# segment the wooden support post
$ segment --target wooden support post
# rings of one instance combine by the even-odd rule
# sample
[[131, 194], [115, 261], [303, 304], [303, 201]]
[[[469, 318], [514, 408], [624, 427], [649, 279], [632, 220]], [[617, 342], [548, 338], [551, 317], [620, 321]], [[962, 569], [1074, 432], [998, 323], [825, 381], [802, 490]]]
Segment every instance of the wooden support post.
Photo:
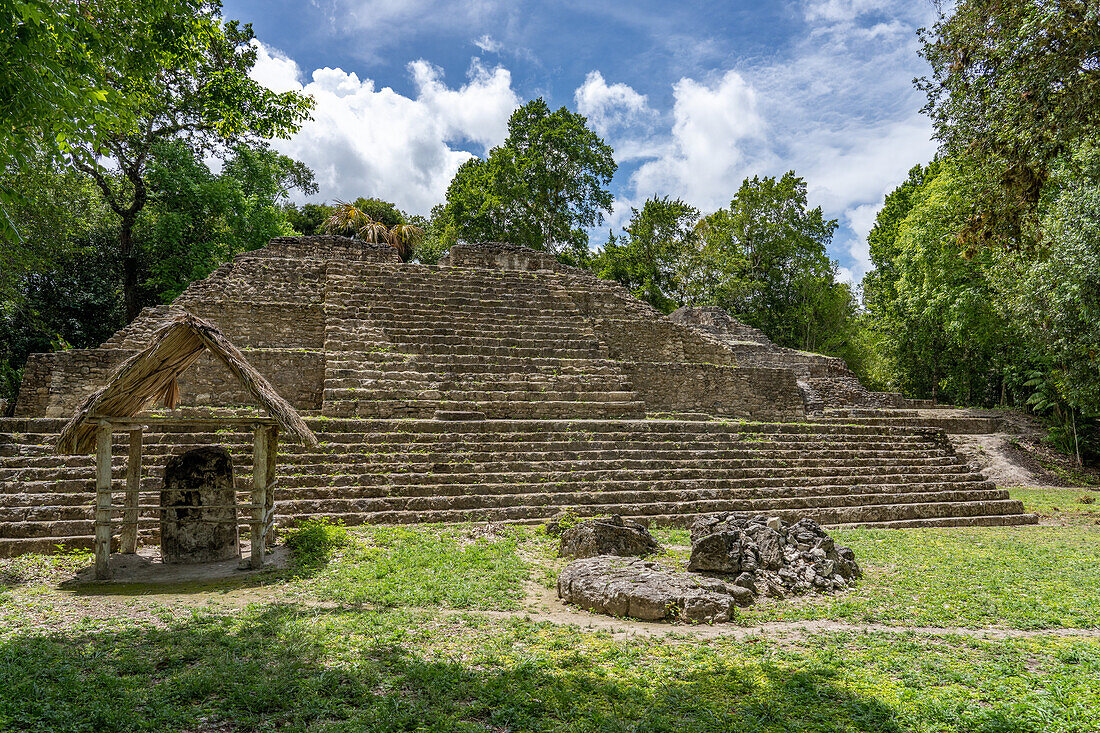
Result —
[[267, 484], [265, 498], [265, 524], [266, 528], [265, 539], [268, 546], [273, 546], [275, 541], [274, 524], [274, 497], [276, 485], [276, 471], [278, 451], [278, 426], [269, 426], [267, 429], [268, 451], [267, 471], [266, 476]]
[[143, 434], [141, 427], [129, 431], [129, 449], [126, 478], [126, 490], [120, 538], [120, 552], [126, 554], [136, 554], [139, 513], [139, 495], [141, 483], [142, 444]]
[[252, 519], [250, 537], [251, 547], [250, 566], [254, 569], [262, 568], [266, 554], [265, 539], [265, 511], [268, 480], [268, 457], [269, 451], [268, 430], [266, 426], [257, 425], [254, 431], [253, 462]]
[[95, 541], [94, 545], [95, 563], [95, 580], [110, 579], [111, 530], [112, 436], [112, 430], [107, 423], [101, 422], [97, 430], [96, 479]]

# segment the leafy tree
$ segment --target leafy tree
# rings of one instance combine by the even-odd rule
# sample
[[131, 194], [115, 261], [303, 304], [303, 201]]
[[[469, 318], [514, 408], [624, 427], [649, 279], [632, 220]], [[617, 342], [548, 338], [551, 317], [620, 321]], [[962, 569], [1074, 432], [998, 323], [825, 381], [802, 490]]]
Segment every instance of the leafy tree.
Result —
[[265, 147], [237, 146], [219, 174], [212, 173], [198, 153], [179, 141], [160, 143], [152, 152], [146, 173], [149, 201], [135, 228], [139, 281], [138, 292], [140, 304], [170, 301], [194, 280], [200, 279], [234, 255], [264, 246], [272, 237], [294, 234], [281, 204], [294, 188], [310, 193], [316, 190], [311, 171], [302, 164]]
[[822, 339], [837, 328], [836, 318], [853, 310], [850, 291], [836, 282], [836, 265], [827, 256], [827, 247], [837, 226], [836, 220], [825, 220], [820, 207], [808, 208], [805, 181], [789, 171], [780, 178], [772, 177], [745, 179], [729, 207], [704, 220], [705, 250], [715, 272], [724, 274], [720, 290], [695, 296], [696, 302], [709, 302], [722, 306], [782, 345], [810, 350], [821, 347]]
[[9, 168], [6, 173], [0, 174], [0, 187], [12, 193], [9, 213], [21, 232], [18, 241], [6, 242], [0, 249], [0, 301], [18, 300], [27, 273], [45, 271], [78, 242], [96, 230], [111, 225], [111, 215], [93, 183], [80, 173], [58, 167], [52, 157], [44, 154], [28, 160], [22, 166]]
[[1043, 218], [1046, 246], [1019, 270], [1021, 276], [1012, 280], [1017, 286], [1014, 316], [1026, 326], [1028, 336], [1038, 355], [1028, 386], [1035, 389], [1028, 402], [1049, 417], [1055, 437], [1068, 452], [1076, 453], [1080, 462], [1081, 451], [1100, 452], [1100, 438], [1096, 424], [1100, 414], [1100, 176], [1095, 174], [1100, 158], [1094, 152], [1093, 175], [1073, 175], [1053, 199]]
[[934, 161], [927, 166], [917, 165], [910, 169], [907, 179], [885, 197], [884, 203], [867, 238], [873, 268], [863, 278], [863, 300], [866, 307], [874, 313], [878, 313], [897, 297], [895, 286], [899, 275], [895, 263], [899, 253], [896, 243], [899, 227], [913, 208], [915, 194], [924, 184], [938, 173], [940, 162]]
[[1095, 137], [1100, 128], [1100, 12], [1093, 0], [1061, 0], [1052, 4], [1022, 0], [961, 0], [929, 30], [922, 31], [922, 54], [932, 67], [932, 77], [920, 80], [919, 86], [929, 95], [925, 111], [930, 115], [938, 138], [949, 155], [973, 161], [988, 180], [978, 191], [974, 213], [960, 226], [964, 239], [971, 247], [996, 239], [1005, 245], [1024, 241], [1054, 163], [1065, 156], [1078, 139]]
[[[293, 91], [277, 95], [251, 79], [248, 74], [257, 59], [251, 27], [234, 21], [222, 22], [218, 0], [130, 0], [126, 2], [88, 5], [90, 19], [101, 39], [110, 39], [97, 56], [97, 63], [108, 84], [113, 102], [123, 111], [124, 126], [113, 120], [89, 140], [74, 140], [70, 150], [73, 165], [93, 179], [120, 223], [119, 251], [122, 264], [122, 289], [128, 320], [138, 315], [138, 260], [132, 233], [149, 198], [147, 168], [154, 148], [163, 141], [183, 138], [196, 152], [219, 153], [238, 143], [291, 134], [308, 114], [312, 100]], [[109, 160], [119, 175], [112, 175], [100, 165], [102, 160]]]
[[877, 311], [887, 356], [893, 364], [900, 389], [912, 396], [942, 398], [961, 404], [991, 404], [1005, 391], [1004, 378], [1008, 364], [1023, 358], [1010, 347], [1016, 342], [1002, 306], [1003, 298], [997, 274], [1006, 256], [986, 248], [968, 257], [955, 235], [968, 216], [981, 184], [960, 161], [947, 160], [938, 171], [912, 193], [912, 209], [897, 228], [894, 297]]
[[333, 214], [333, 208], [327, 204], [306, 203], [301, 206], [291, 203], [286, 203], [283, 207], [285, 217], [292, 228], [300, 235], [309, 236], [322, 233], [324, 221]]
[[594, 267], [601, 277], [619, 281], [629, 288], [633, 294], [666, 313], [672, 311], [682, 302], [681, 283], [681, 271], [685, 262], [691, 257], [696, 237], [694, 228], [699, 216], [698, 210], [679, 199], [671, 200], [667, 197], [653, 197], [646, 201], [641, 210], [632, 209], [632, 217], [624, 229], [621, 239], [611, 235], [607, 244], [594, 261]]
[[453, 239], [448, 235], [447, 224], [443, 214], [444, 206], [439, 204], [432, 208], [429, 216], [414, 215], [409, 218], [409, 223], [421, 229], [423, 233], [414, 250], [413, 255], [416, 261], [428, 265], [434, 265], [441, 259], [453, 243]]
[[[103, 124], [118, 121], [95, 60], [100, 50], [99, 36], [83, 16], [81, 4], [73, 0], [0, 0], [0, 170], [12, 174], [34, 166], [41, 157], [56, 157], [65, 149], [67, 140], [94, 140]], [[7, 259], [14, 260], [19, 256], [22, 239], [9, 210], [17, 198], [19, 189], [0, 183], [0, 237], [6, 240]]]
[[600, 224], [613, 199], [607, 187], [617, 168], [611, 148], [587, 126], [586, 118], [563, 107], [552, 113], [541, 97], [518, 108], [509, 119], [509, 134], [503, 146], [492, 149], [486, 159], [473, 158], [462, 165], [448, 188], [444, 213], [453, 237], [473, 241], [505, 241], [559, 254], [570, 253], [581, 260], [587, 257], [587, 229]]

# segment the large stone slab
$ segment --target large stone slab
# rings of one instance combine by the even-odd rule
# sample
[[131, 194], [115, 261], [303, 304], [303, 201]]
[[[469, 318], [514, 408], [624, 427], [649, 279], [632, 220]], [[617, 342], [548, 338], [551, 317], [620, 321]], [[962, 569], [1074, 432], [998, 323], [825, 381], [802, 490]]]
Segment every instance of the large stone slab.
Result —
[[661, 569], [656, 562], [604, 555], [572, 561], [561, 573], [558, 580], [558, 595], [564, 601], [588, 610], [611, 615], [650, 621], [673, 620], [695, 623], [716, 623], [732, 620], [738, 605], [752, 603], [752, 593], [747, 589], [715, 579], [688, 573]]
[[163, 563], [195, 563], [223, 561], [239, 555], [239, 541], [231, 456], [224, 447], [198, 447], [169, 459], [164, 472], [164, 484], [161, 494], [161, 546]]

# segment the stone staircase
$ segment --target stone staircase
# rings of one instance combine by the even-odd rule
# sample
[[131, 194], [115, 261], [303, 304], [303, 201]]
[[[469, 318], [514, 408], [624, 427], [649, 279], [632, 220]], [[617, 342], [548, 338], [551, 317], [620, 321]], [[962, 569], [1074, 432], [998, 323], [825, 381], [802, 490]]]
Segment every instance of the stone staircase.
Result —
[[822, 424], [843, 425], [910, 427], [938, 428], [950, 434], [971, 435], [996, 433], [1002, 430], [1002, 421], [999, 417], [982, 414], [986, 411], [968, 410], [941, 406], [934, 408], [911, 409], [875, 408], [826, 408], [821, 415], [811, 418], [814, 422]]
[[[825, 525], [899, 527], [1033, 523], [1020, 504], [968, 467], [954, 452], [940, 430], [872, 426], [660, 420], [377, 420], [315, 418], [308, 421], [322, 443], [316, 450], [281, 445], [276, 506], [281, 527], [308, 517], [334, 517], [350, 524], [475, 521], [538, 522], [568, 508], [582, 515], [617, 513], [672, 525], [688, 524], [699, 513], [722, 511], [772, 514], [791, 519], [809, 515]], [[49, 550], [56, 546], [87, 546], [91, 541], [94, 468], [91, 456], [57, 456], [51, 451], [61, 420], [0, 420], [0, 554]], [[146, 434], [142, 505], [156, 505], [166, 457], [198, 445], [223, 444], [233, 453], [241, 502], [246, 501], [250, 471], [250, 435], [243, 433], [152, 432]], [[140, 535], [148, 542], [157, 536], [155, 512], [145, 512]], [[116, 491], [123, 490], [124, 459], [115, 458]], [[126, 454], [120, 441], [115, 454]]]
[[353, 264], [329, 275], [326, 296], [326, 348], [328, 356], [324, 396], [326, 414], [344, 417], [432, 417], [437, 411], [479, 413], [487, 417], [530, 418], [561, 417], [588, 418], [642, 417], [646, 411], [618, 363], [611, 359], [590, 325], [570, 300], [530, 273], [431, 267], [379, 267]]
[[[122, 359], [142, 347], [170, 308], [184, 308], [216, 323], [289, 402], [306, 416], [323, 444], [315, 451], [282, 445], [277, 505], [282, 526], [312, 516], [333, 516], [350, 523], [483, 520], [533, 523], [568, 508], [583, 514], [621, 513], [669, 524], [688, 524], [698, 512], [731, 511], [813, 517], [828, 525], [923, 526], [1031, 523], [1036, 519], [966, 465], [946, 442], [945, 432], [986, 431], [992, 422], [863, 389], [841, 360], [775, 347], [765, 336], [710, 308], [680, 312], [680, 320], [665, 317], [621, 287], [519, 247], [456, 244], [439, 267], [399, 263], [392, 248], [335, 237], [276, 239], [265, 249], [239, 256], [189, 288], [171, 305], [151, 309], [99, 348], [31, 356], [14, 418], [0, 420], [0, 551], [6, 554], [91, 543], [92, 456], [56, 456], [51, 447], [64, 420]], [[161, 472], [169, 456], [200, 445], [224, 444], [234, 453], [239, 491], [248, 492], [251, 436], [221, 430], [217, 433], [147, 432], [143, 505], [158, 506]], [[206, 354], [178, 381], [186, 406], [221, 409], [247, 406], [247, 397], [221, 363]], [[156, 511], [148, 511], [141, 527], [145, 540], [156, 537]], [[115, 464], [117, 489], [122, 491], [122, 457]]]

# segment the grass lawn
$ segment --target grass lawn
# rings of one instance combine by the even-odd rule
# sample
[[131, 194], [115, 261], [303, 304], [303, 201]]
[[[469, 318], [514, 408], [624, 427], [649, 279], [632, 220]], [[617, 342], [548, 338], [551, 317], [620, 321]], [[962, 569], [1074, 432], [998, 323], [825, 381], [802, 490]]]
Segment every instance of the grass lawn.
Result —
[[[75, 592], [57, 584], [88, 558], [25, 557], [0, 563], [0, 731], [877, 731], [1100, 732], [1100, 527], [1086, 511], [1060, 515], [1061, 526], [925, 530], [848, 530], [834, 535], [855, 550], [866, 579], [845, 595], [762, 604], [743, 612], [728, 634], [715, 627], [639, 625], [576, 612], [567, 618], [544, 613], [530, 595], [551, 581], [561, 563], [553, 557], [554, 542], [535, 528], [487, 528], [481, 525], [327, 529], [300, 547], [298, 566], [262, 577], [253, 588]], [[683, 557], [687, 536], [681, 529], [655, 532], [672, 550], [666, 561]], [[809, 628], [785, 622], [811, 620]]]

